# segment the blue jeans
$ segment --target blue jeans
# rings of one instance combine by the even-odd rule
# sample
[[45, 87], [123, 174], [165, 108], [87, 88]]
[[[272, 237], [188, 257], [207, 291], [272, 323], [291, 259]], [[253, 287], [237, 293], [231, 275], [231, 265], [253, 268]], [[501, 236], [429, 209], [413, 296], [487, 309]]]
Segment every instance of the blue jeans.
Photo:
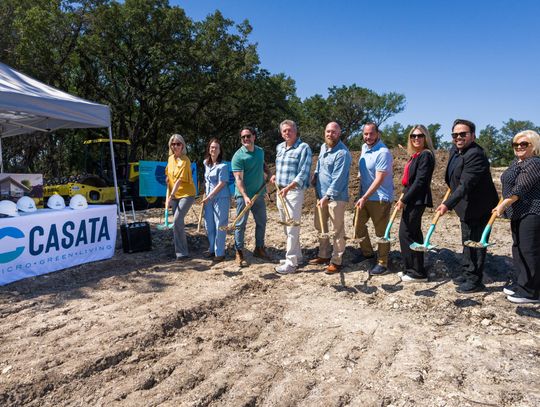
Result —
[[226, 227], [228, 224], [228, 218], [230, 206], [230, 198], [228, 197], [218, 198], [211, 200], [205, 205], [204, 212], [205, 226], [207, 231], [209, 243], [209, 252], [213, 253], [217, 256], [224, 256], [225, 252], [226, 230], [219, 230], [220, 227]]
[[[248, 212], [237, 223], [234, 234], [236, 250], [242, 250], [244, 247], [244, 236], [249, 213], [250, 210], [256, 223], [255, 236], [256, 247], [264, 247], [264, 241], [267, 218], [264, 196], [260, 196], [255, 202]], [[236, 214], [238, 215], [245, 207], [244, 198], [240, 197], [236, 199]]]

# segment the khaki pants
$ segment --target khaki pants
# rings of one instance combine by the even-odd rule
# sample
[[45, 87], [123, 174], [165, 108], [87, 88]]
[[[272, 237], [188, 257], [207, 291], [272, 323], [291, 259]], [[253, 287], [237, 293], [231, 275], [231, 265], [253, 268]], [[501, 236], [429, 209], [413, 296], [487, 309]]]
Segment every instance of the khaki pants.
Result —
[[[328, 237], [319, 239], [319, 257], [324, 258], [331, 258], [331, 263], [338, 265], [342, 265], [342, 259], [346, 246], [344, 224], [344, 215], [347, 202], [341, 201], [330, 201], [326, 207], [321, 208], [323, 225], [326, 225], [326, 230], [333, 235], [333, 249], [331, 253], [330, 240]], [[314, 226], [320, 233], [322, 230], [321, 225], [319, 221], [318, 212], [315, 207]], [[330, 229], [328, 226], [328, 220], [330, 220]]]
[[[365, 238], [361, 243], [361, 251], [364, 256], [372, 256], [374, 253], [366, 225], [369, 219], [372, 220], [375, 230], [376, 236], [381, 238], [384, 237], [385, 230], [390, 217], [391, 206], [391, 202], [377, 201], [367, 201], [365, 205], [360, 212], [355, 232], [355, 238]], [[387, 267], [388, 255], [390, 248], [390, 243], [378, 243], [378, 264]]]

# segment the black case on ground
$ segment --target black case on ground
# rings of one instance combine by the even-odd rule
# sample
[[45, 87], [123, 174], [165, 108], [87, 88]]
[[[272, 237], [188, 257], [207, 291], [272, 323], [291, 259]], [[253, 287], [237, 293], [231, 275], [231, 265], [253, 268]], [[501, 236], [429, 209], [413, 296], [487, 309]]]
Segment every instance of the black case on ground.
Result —
[[123, 251], [126, 253], [132, 253], [144, 251], [148, 251], [152, 249], [150, 226], [148, 222], [134, 222], [121, 225], [120, 229], [122, 242]]
[[126, 253], [132, 253], [144, 251], [149, 251], [152, 249], [151, 234], [149, 222], [136, 222], [135, 213], [132, 200], [130, 201], [133, 215], [133, 222], [127, 222], [127, 219], [124, 200], [122, 201], [123, 217], [125, 223], [120, 226], [122, 245], [123, 251]]

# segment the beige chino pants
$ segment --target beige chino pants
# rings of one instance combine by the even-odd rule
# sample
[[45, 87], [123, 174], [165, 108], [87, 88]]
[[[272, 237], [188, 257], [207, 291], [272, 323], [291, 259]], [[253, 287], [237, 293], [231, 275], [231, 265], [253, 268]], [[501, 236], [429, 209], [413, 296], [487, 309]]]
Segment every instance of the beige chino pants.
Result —
[[[347, 202], [343, 201], [330, 201], [326, 207], [321, 208], [322, 216], [322, 222], [326, 225], [326, 229], [333, 237], [333, 249], [331, 252], [330, 242], [330, 238], [319, 238], [319, 257], [324, 258], [331, 258], [331, 263], [338, 265], [342, 265], [342, 259], [346, 247], [344, 223], [344, 215]], [[321, 225], [319, 221], [318, 212], [315, 207], [314, 226], [320, 233], [322, 230]], [[330, 220], [330, 227], [328, 227], [328, 220]]]

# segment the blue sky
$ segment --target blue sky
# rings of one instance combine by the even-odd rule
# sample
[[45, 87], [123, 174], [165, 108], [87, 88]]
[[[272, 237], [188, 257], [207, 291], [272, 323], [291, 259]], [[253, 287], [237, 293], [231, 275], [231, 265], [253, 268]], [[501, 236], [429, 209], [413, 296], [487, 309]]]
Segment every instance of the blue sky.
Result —
[[458, 117], [470, 119], [481, 129], [490, 124], [500, 128], [507, 119], [530, 120], [540, 126], [540, 1], [473, 1], [332, 1], [235, 0], [221, 1], [199, 0], [171, 0], [171, 4], [180, 5], [193, 20], [201, 20], [218, 8], [226, 17], [238, 22], [248, 19], [254, 29], [249, 39], [257, 44], [262, 67], [273, 73], [284, 73], [296, 80], [297, 94], [303, 99], [318, 93], [326, 96], [328, 87], [355, 84], [381, 93], [394, 91], [405, 94], [407, 101], [405, 111], [389, 119], [385, 124], [441, 123], [443, 132], [448, 140], [452, 121]]

